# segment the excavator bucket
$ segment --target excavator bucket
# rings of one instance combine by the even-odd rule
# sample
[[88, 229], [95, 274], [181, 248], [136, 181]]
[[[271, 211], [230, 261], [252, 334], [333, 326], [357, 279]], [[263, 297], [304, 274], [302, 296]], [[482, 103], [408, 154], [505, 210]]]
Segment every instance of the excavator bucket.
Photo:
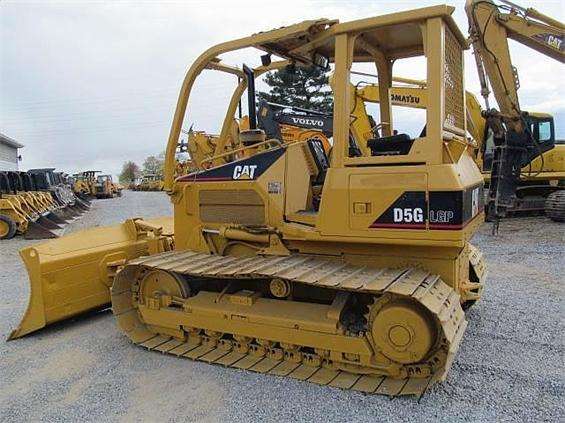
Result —
[[8, 339], [15, 339], [40, 329], [50, 324], [90, 311], [107, 307], [110, 302], [109, 290], [117, 267], [134, 258], [164, 251], [170, 248], [173, 228], [172, 219], [167, 217], [146, 221], [130, 219], [119, 225], [92, 229], [22, 249], [20, 253], [28, 272], [30, 284], [30, 295], [27, 309], [19, 325], [10, 335]]

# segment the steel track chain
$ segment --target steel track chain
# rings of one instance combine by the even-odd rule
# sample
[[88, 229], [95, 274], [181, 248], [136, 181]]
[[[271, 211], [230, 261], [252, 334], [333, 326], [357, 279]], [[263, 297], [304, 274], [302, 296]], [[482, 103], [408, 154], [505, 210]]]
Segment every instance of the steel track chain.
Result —
[[[437, 276], [419, 268], [375, 268], [351, 265], [343, 262], [315, 256], [297, 255], [286, 257], [261, 256], [246, 258], [212, 255], [190, 251], [173, 251], [133, 260], [120, 271], [112, 288], [112, 307], [120, 327], [133, 342], [151, 350], [221, 365], [281, 376], [286, 376], [319, 384], [390, 396], [405, 395], [422, 395], [430, 385], [445, 378], [455, 356], [467, 325], [458, 294]], [[279, 278], [312, 286], [378, 295], [388, 293], [411, 298], [417, 301], [435, 316], [442, 330], [442, 352], [431, 376], [422, 377], [417, 374], [401, 379], [391, 377], [355, 373], [334, 368], [321, 357], [314, 354], [300, 354], [301, 361], [290, 351], [283, 351], [279, 354], [265, 353], [266, 349], [251, 345], [253, 339], [247, 340], [248, 350], [240, 344], [220, 339], [223, 334], [213, 337], [203, 334], [189, 334], [186, 342], [167, 335], [153, 333], [140, 319], [138, 311], [132, 301], [132, 285], [141, 268], [163, 270], [201, 278]]]

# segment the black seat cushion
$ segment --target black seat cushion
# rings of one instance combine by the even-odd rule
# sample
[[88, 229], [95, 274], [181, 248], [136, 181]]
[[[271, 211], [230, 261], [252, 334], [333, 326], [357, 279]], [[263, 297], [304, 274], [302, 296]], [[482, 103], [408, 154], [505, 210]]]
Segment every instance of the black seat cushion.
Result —
[[320, 139], [316, 138], [308, 139], [308, 145], [311, 153], [314, 159], [314, 161], [318, 170], [318, 173], [313, 185], [323, 185], [327, 169], [329, 168], [329, 160], [325, 152], [323, 143]]
[[398, 134], [391, 136], [367, 140], [367, 146], [371, 149], [371, 153], [373, 156], [386, 155], [404, 155], [408, 154], [414, 141], [408, 134]]

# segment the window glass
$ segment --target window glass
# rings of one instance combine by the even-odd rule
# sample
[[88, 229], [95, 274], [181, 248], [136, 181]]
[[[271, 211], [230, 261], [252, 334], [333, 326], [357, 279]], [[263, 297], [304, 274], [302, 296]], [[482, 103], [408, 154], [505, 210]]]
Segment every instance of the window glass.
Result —
[[538, 141], [541, 142], [547, 141], [551, 139], [551, 125], [549, 121], [543, 121], [538, 124], [539, 137]]

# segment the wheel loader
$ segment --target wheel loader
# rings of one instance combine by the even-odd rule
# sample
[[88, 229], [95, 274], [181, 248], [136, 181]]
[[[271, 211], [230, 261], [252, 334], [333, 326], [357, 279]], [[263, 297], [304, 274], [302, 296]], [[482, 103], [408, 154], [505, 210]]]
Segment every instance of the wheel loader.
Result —
[[58, 236], [62, 233], [62, 224], [66, 223], [55, 214], [55, 209], [51, 203], [45, 203], [44, 197], [31, 191], [24, 191], [20, 186], [13, 184], [14, 180], [21, 179], [17, 172], [0, 172], [0, 239], [8, 239], [12, 238], [17, 234], [24, 235], [26, 239], [39, 239], [54, 238]]
[[89, 201], [89, 199], [95, 197], [95, 175], [101, 171], [85, 171], [73, 175], [72, 189], [75, 195], [85, 201]]
[[77, 217], [90, 208], [89, 204], [75, 196], [71, 188], [66, 182], [62, 173], [58, 172], [54, 172], [55, 168], [41, 168], [37, 169], [31, 169], [27, 172], [30, 176], [35, 187], [40, 191], [50, 192], [55, 201], [65, 212], [70, 217]]
[[94, 184], [94, 193], [95, 197], [99, 199], [104, 198], [112, 198], [115, 196], [121, 196], [121, 188], [119, 188], [117, 184], [114, 183], [112, 179], [112, 175], [106, 174], [102, 175], [98, 175]]
[[[9, 339], [19, 338], [54, 322], [111, 304], [120, 331], [138, 346], [176, 356], [347, 389], [386, 395], [422, 395], [432, 384], [445, 379], [460, 347], [467, 324], [465, 309], [482, 297], [486, 266], [479, 250], [469, 242], [483, 221], [483, 178], [471, 155], [473, 148], [465, 136], [466, 125], [463, 77], [466, 40], [451, 17], [454, 7], [435, 6], [341, 23], [327, 19], [311, 20], [215, 45], [198, 57], [187, 72], [179, 96], [166, 149], [165, 188], [174, 206], [174, 216], [148, 221], [136, 217], [114, 227], [90, 229], [20, 251], [30, 278], [30, 302], [22, 320]], [[285, 65], [333, 67], [333, 146], [328, 156], [320, 140], [312, 139], [288, 144], [267, 137], [258, 127], [253, 78]], [[425, 135], [414, 138], [395, 133], [389, 99], [381, 104], [382, 137], [371, 139], [371, 156], [361, 156], [350, 123], [350, 73], [361, 63], [374, 63], [382, 86], [391, 86], [392, 63], [416, 56], [424, 58], [429, 91]], [[208, 168], [175, 178], [175, 154], [184, 120], [191, 120], [187, 106], [196, 78], [213, 70], [238, 76]], [[221, 55], [251, 48], [258, 50], [263, 64], [249, 71], [222, 62]], [[233, 132], [237, 105], [247, 90], [249, 129]], [[230, 151], [225, 147], [239, 143], [242, 147]]]

